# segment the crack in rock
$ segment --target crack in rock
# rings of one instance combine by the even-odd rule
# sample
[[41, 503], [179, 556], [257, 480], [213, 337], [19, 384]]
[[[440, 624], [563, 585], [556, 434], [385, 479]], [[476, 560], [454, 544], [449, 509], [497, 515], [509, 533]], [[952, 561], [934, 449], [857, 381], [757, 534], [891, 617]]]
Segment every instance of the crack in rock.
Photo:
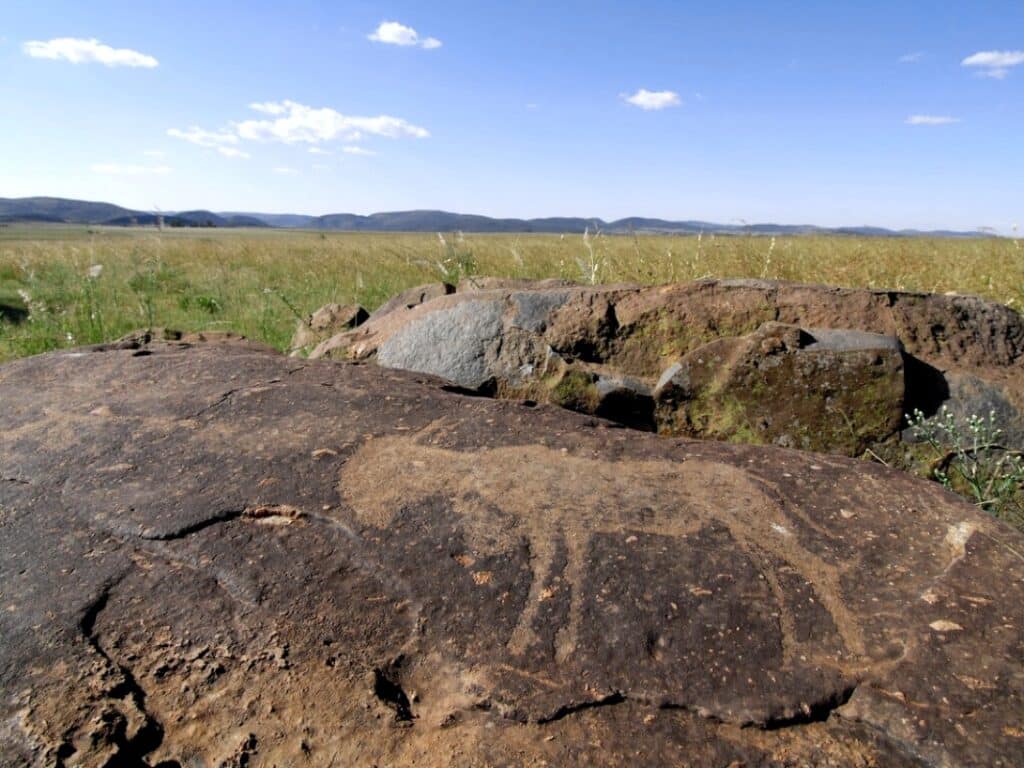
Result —
[[140, 534], [142, 539], [150, 541], [169, 541], [182, 539], [213, 526], [245, 518], [267, 525], [283, 525], [305, 516], [302, 511], [289, 505], [255, 505], [237, 509], [228, 509], [220, 511], [206, 518], [170, 531]]
[[558, 721], [570, 715], [586, 710], [617, 705], [625, 702], [629, 699], [621, 692], [615, 691], [605, 696], [592, 700], [562, 706], [549, 715], [539, 718], [536, 723], [543, 725]]
[[[100, 643], [95, 628], [98, 617], [106, 607], [113, 591], [126, 577], [127, 571], [104, 585], [96, 599], [86, 607], [78, 624], [79, 629], [90, 648], [112, 668], [122, 679], [104, 693], [107, 697], [129, 703], [141, 718], [141, 723], [133, 735], [128, 734], [128, 716], [118, 709], [108, 709], [101, 714], [103, 734], [117, 749], [106, 763], [104, 768], [134, 768], [148, 765], [144, 758], [162, 744], [164, 733], [163, 725], [146, 708], [146, 693], [129, 668], [115, 661]], [[63, 766], [66, 760], [74, 755], [76, 749], [66, 741], [58, 751], [58, 765]]]

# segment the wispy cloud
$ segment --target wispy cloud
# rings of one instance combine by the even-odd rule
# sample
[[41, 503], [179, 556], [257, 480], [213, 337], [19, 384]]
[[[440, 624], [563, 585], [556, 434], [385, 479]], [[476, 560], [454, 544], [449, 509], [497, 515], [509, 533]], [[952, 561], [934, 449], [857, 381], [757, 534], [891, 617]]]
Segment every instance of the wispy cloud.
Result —
[[251, 156], [236, 146], [240, 141], [239, 137], [233, 133], [225, 131], [208, 131], [195, 126], [184, 130], [173, 128], [168, 130], [167, 134], [172, 137], [183, 140], [201, 147], [215, 150], [224, 157], [244, 159]]
[[660, 91], [652, 91], [642, 88], [632, 95], [627, 95], [623, 94], [622, 98], [627, 102], [644, 110], [659, 110], [671, 107], [678, 106], [682, 103], [679, 96], [676, 92], [670, 90]]
[[235, 134], [224, 131], [208, 131], [195, 126], [184, 130], [173, 128], [167, 130], [167, 135], [207, 148], [215, 148], [219, 146], [238, 144], [239, 139]]
[[368, 156], [373, 156], [377, 154], [375, 151], [358, 146], [347, 145], [342, 147], [342, 152], [349, 155]]
[[150, 150], [144, 150], [143, 155], [154, 158], [163, 158], [165, 155], [165, 151], [156, 149], [152, 149]]
[[368, 35], [369, 40], [386, 44], [402, 46], [414, 46], [429, 50], [439, 48], [443, 45], [440, 40], [432, 37], [421, 38], [415, 29], [395, 21], [383, 21], [374, 32]]
[[231, 158], [244, 159], [250, 158], [250, 154], [234, 147], [226, 146], [219, 146], [215, 148], [218, 153], [225, 157]]
[[953, 124], [961, 122], [959, 118], [941, 115], [912, 115], [905, 119], [905, 124], [912, 125], [937, 126]]
[[287, 144], [302, 143], [315, 144], [331, 140], [358, 141], [366, 134], [395, 138], [404, 137], [425, 138], [430, 135], [428, 131], [401, 118], [384, 115], [369, 117], [344, 115], [331, 108], [315, 108], [287, 100], [280, 102], [269, 102], [261, 104], [261, 111], [273, 114], [275, 119], [246, 120], [233, 125], [239, 138], [260, 141], [279, 141]]
[[75, 64], [88, 63], [99, 63], [109, 67], [156, 68], [159, 63], [156, 58], [130, 49], [116, 49], [102, 43], [96, 39], [56, 38], [48, 41], [28, 41], [23, 44], [22, 49], [28, 56], [41, 59], [64, 60]]
[[284, 104], [276, 102], [254, 102], [249, 104], [249, 108], [254, 111], [272, 115], [279, 115], [286, 112], [287, 108]]
[[147, 166], [131, 164], [109, 163], [99, 163], [90, 166], [90, 170], [95, 173], [107, 175], [125, 175], [129, 176], [148, 175], [163, 175], [171, 172], [171, 168], [165, 165], [153, 166]]
[[312, 146], [307, 149], [310, 154], [321, 155], [329, 155], [333, 153], [318, 146]]
[[970, 55], [961, 62], [962, 66], [976, 69], [981, 76], [997, 79], [1005, 78], [1011, 68], [1024, 63], [1024, 51], [982, 51]]
[[298, 171], [292, 168], [288, 167], [276, 167], [272, 169], [274, 173], [281, 175], [286, 175], [291, 176], [298, 175]]
[[921, 61], [926, 55], [924, 51], [918, 51], [905, 54], [899, 58], [899, 63], [915, 63]]

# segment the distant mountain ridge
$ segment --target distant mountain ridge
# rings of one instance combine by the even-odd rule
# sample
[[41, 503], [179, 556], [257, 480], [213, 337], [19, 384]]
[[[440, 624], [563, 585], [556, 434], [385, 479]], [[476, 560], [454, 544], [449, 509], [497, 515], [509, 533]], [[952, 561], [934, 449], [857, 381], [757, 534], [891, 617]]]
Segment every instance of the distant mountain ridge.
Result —
[[681, 221], [636, 217], [607, 221], [598, 218], [554, 217], [529, 219], [499, 218], [434, 210], [419, 210], [375, 213], [368, 216], [344, 213], [315, 216], [296, 214], [267, 214], [252, 212], [214, 212], [202, 210], [158, 213], [130, 210], [113, 204], [48, 197], [24, 198], [0, 198], [0, 222], [43, 222], [119, 226], [155, 226], [160, 219], [168, 227], [214, 227], [218, 228], [263, 227], [365, 232], [435, 232], [579, 234], [597, 229], [609, 234], [650, 233], [669, 234], [695, 234], [699, 233], [765, 235], [835, 234], [898, 237], [923, 236], [948, 237], [979, 237], [979, 232], [895, 230], [866, 226], [831, 228], [810, 225], [750, 224], [733, 225], [691, 220]]

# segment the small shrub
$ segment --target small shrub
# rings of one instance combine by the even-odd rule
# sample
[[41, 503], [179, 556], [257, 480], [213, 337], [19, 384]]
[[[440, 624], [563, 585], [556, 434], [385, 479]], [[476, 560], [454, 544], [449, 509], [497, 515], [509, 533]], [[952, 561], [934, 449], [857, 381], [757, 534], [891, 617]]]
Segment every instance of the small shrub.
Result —
[[581, 281], [586, 284], [595, 285], [601, 282], [603, 276], [606, 272], [608, 267], [608, 253], [604, 235], [597, 226], [592, 237], [588, 226], [583, 233], [583, 241], [585, 253], [576, 259]]
[[457, 232], [447, 240], [441, 233], [437, 233], [440, 248], [442, 252], [440, 260], [436, 261], [436, 266], [444, 281], [456, 285], [462, 278], [470, 278], [477, 274], [478, 265], [472, 250], [466, 245], [466, 241], [462, 232]]
[[995, 413], [991, 411], [987, 417], [972, 415], [963, 423], [959, 422], [948, 408], [944, 406], [933, 419], [927, 419], [918, 408], [907, 419], [916, 437], [929, 445], [936, 456], [930, 467], [930, 476], [947, 488], [963, 495], [984, 510], [1024, 531], [1024, 457], [1021, 450], [1014, 450], [1002, 444], [1002, 431], [997, 427]]

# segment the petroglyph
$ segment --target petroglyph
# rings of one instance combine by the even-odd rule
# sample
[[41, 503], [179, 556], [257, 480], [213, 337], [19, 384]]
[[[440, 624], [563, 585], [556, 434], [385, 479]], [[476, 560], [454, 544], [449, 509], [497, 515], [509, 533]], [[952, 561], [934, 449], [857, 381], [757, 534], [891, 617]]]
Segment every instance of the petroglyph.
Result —
[[340, 493], [360, 524], [384, 529], [403, 506], [427, 497], [444, 496], [458, 515], [467, 543], [478, 557], [506, 552], [526, 539], [531, 555], [532, 578], [528, 600], [506, 647], [514, 654], [524, 653], [537, 639], [534, 627], [539, 605], [550, 596], [543, 586], [552, 566], [558, 541], [564, 539], [569, 555], [562, 581], [572, 590], [568, 622], [556, 634], [556, 661], [566, 661], [576, 650], [588, 547], [592, 534], [621, 534], [624, 545], [638, 533], [677, 538], [692, 535], [714, 522], [725, 526], [743, 554], [750, 558], [764, 574], [778, 603], [786, 662], [796, 653], [798, 644], [791, 631], [792, 620], [768, 560], [782, 561], [814, 586], [816, 597], [831, 615], [847, 652], [860, 657], [866, 651], [857, 620], [850, 616], [839, 589], [843, 567], [827, 563], [801, 546], [785, 510], [759, 483], [737, 467], [695, 459], [683, 461], [603, 461], [539, 446], [504, 447], [465, 453], [424, 444], [422, 437], [384, 437], [368, 441], [347, 463], [340, 481]]

